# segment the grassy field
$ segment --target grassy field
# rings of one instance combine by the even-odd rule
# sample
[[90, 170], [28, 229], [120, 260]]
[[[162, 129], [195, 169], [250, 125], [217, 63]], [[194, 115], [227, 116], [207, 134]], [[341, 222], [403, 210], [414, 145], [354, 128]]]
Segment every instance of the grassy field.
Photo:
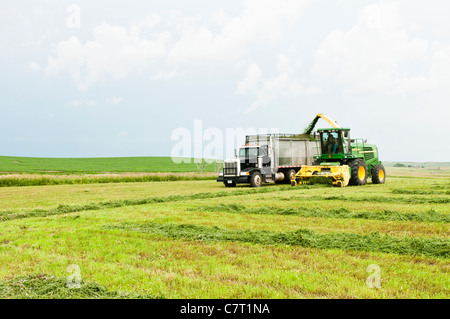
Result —
[[[227, 188], [213, 180], [124, 183], [98, 183], [0, 188], [0, 261], [0, 297], [5, 298], [450, 298], [450, 179], [446, 170], [439, 171], [405, 168], [388, 168], [386, 184], [380, 185], [369, 184], [359, 187], [336, 188], [325, 185], [292, 186], [288, 185], [265, 185], [258, 189], [242, 186]], [[69, 265], [75, 265], [82, 280], [79, 288], [67, 288], [67, 281], [73, 273]], [[370, 288], [366, 282], [373, 276], [370, 266], [379, 268], [380, 288]]]
[[185, 162], [177, 163], [169, 157], [139, 157], [117, 158], [33, 158], [0, 156], [0, 187], [23, 186], [59, 185], [68, 184], [85, 184], [142, 182], [165, 181], [201, 180], [215, 180], [223, 164], [210, 161], [203, 166], [192, 159], [187, 160], [182, 158], [176, 159]]
[[[5, 174], [13, 172], [18, 173], [73, 174], [93, 174], [97, 173], [138, 172], [140, 173], [145, 172], [169, 172], [174, 173], [195, 172], [199, 170], [196, 165], [190, 158], [188, 162], [176, 163], [169, 157], [124, 157], [92, 158], [42, 158], [22, 157], [0, 156], [0, 172]], [[205, 171], [214, 172], [216, 166], [212, 163], [207, 165]]]

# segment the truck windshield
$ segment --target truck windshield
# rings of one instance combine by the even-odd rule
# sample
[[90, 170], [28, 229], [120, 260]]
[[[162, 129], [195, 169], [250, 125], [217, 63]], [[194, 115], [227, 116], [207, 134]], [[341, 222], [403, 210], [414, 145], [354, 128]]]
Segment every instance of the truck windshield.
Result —
[[241, 148], [239, 152], [239, 157], [242, 158], [257, 157], [259, 152], [258, 153], [259, 148], [254, 147], [252, 148]]

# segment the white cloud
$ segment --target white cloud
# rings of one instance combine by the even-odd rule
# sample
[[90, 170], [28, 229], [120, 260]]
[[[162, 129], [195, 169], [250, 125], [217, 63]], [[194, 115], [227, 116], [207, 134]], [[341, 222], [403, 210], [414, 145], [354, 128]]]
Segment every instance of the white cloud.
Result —
[[156, 59], [161, 58], [166, 52], [166, 45], [169, 35], [167, 32], [152, 34], [151, 39], [142, 38], [137, 35], [136, 27], [132, 31], [123, 27], [104, 24], [93, 29], [93, 40], [82, 43], [75, 37], [71, 37], [66, 41], [62, 41], [57, 44], [55, 55], [48, 57], [48, 64], [45, 69], [45, 73], [50, 76], [57, 76], [64, 73], [68, 73], [70, 77], [75, 83], [80, 90], [84, 91], [97, 84], [105, 81], [122, 79], [148, 70], [150, 66], [154, 64]]
[[120, 132], [116, 135], [119, 137], [124, 137], [128, 136], [129, 133], [127, 132]]
[[[284, 27], [290, 25], [299, 17], [307, 0], [245, 0], [241, 14], [231, 18], [222, 10], [217, 10], [205, 18], [201, 16], [187, 17], [181, 12], [154, 13], [128, 27], [112, 25], [105, 23], [92, 29], [92, 40], [84, 41], [74, 36], [56, 44], [54, 52], [49, 56], [47, 65], [44, 69], [46, 75], [54, 77], [67, 74], [82, 92], [94, 86], [109, 81], [114, 81], [141, 74], [149, 74], [152, 79], [157, 80], [170, 79], [180, 73], [179, 68], [190, 65], [194, 61], [204, 63], [208, 61], [236, 61], [252, 49], [255, 44], [264, 43], [272, 44], [278, 42], [283, 33]], [[174, 70], [165, 73], [161, 68], [169, 66]], [[215, 24], [214, 28], [208, 27], [208, 22]], [[212, 31], [219, 28], [218, 32]]]
[[347, 92], [372, 92], [388, 94], [397, 91], [405, 91], [415, 90], [423, 84], [423, 78], [412, 75], [402, 69], [402, 63], [425, 63], [429, 46], [428, 41], [417, 38], [411, 39], [402, 25], [398, 9], [395, 3], [380, 2], [366, 7], [362, 12], [357, 25], [346, 32], [339, 30], [332, 31], [325, 39], [316, 53], [313, 74], [319, 77], [333, 79], [342, 84]]
[[114, 96], [110, 98], [108, 98], [107, 97], [106, 102], [112, 104], [117, 105], [115, 104], [119, 104], [122, 100], [122, 97], [118, 97]]
[[174, 71], [168, 72], [162, 72], [160, 71], [155, 75], [151, 77], [151, 79], [156, 80], [169, 80], [173, 78], [178, 75], [178, 72]]
[[433, 53], [432, 60], [432, 64], [430, 70], [429, 78], [433, 86], [438, 89], [447, 91], [450, 86], [450, 45], [441, 48], [437, 50]]
[[258, 83], [262, 74], [261, 70], [257, 64], [253, 63], [254, 64], [251, 64], [246, 73], [246, 74], [245, 78], [241, 81], [238, 82], [238, 86], [237, 93], [242, 94], [246, 94], [247, 92], [256, 90], [257, 86]]
[[319, 94], [321, 92], [320, 88], [316, 87], [317, 86], [313, 86], [306, 89], [306, 94], [311, 95]]
[[288, 75], [285, 73], [264, 81], [262, 86], [256, 93], [256, 100], [243, 112], [246, 114], [251, 112], [259, 108], [267, 105], [273, 101], [283, 92], [284, 92], [288, 84]]
[[32, 71], [35, 72], [41, 71], [41, 69], [42, 69], [40, 65], [34, 61], [32, 61], [29, 66]]
[[248, 68], [244, 79], [238, 82], [238, 87], [235, 93], [246, 95], [253, 95], [255, 99], [248, 108], [245, 109], [244, 113], [250, 113], [257, 109], [262, 108], [277, 100], [285, 98], [290, 99], [294, 99], [301, 95], [312, 95], [320, 93], [320, 89], [316, 86], [306, 86], [307, 79], [301, 77], [300, 70], [302, 64], [300, 58], [294, 54], [287, 55], [285, 54], [279, 54], [275, 64], [276, 68], [276, 73], [267, 77], [262, 77], [263, 72], [256, 63], [251, 64]]
[[230, 20], [229, 16], [226, 13], [223, 9], [219, 9], [218, 11], [214, 12], [210, 18], [210, 21], [214, 24], [219, 26], [223, 26], [226, 22]]
[[95, 106], [97, 104], [96, 101], [92, 100], [87, 101], [77, 100], [73, 100], [69, 103], [73, 106], [78, 107], [83, 105], [90, 106]]
[[268, 0], [248, 0], [244, 2], [244, 8], [240, 16], [232, 18], [225, 22], [222, 21], [223, 26], [219, 34], [215, 34], [205, 26], [194, 23], [183, 27], [181, 38], [175, 44], [169, 53], [169, 60], [176, 62], [181, 62], [194, 59], [219, 60], [223, 61], [234, 60], [244, 55], [246, 49], [257, 43], [263, 42], [276, 43], [282, 34], [284, 24], [289, 24], [296, 20], [302, 11], [306, 1], [304, 0], [280, 0], [276, 1]]
[[69, 103], [73, 106], [79, 106], [83, 104], [84, 102], [82, 101], [74, 100]]

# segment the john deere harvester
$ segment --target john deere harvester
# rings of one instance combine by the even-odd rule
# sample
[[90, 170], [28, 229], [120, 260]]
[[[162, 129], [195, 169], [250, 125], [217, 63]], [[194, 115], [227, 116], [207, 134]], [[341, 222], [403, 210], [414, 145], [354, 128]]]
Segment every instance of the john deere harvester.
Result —
[[385, 183], [385, 169], [379, 158], [377, 146], [373, 144], [367, 144], [367, 141], [362, 139], [352, 139], [350, 136], [350, 128], [340, 128], [336, 122], [327, 117], [323, 114], [318, 114], [304, 133], [310, 134], [319, 118], [325, 119], [332, 127], [327, 129], [317, 129], [318, 138], [317, 139], [319, 155], [314, 156], [314, 160], [313, 165], [307, 166], [302, 166], [298, 172], [292, 177], [291, 181], [292, 187], [300, 184], [307, 183], [312, 177], [323, 177], [332, 179], [332, 184], [336, 186], [344, 187], [348, 185], [365, 185], [370, 176], [373, 184]]

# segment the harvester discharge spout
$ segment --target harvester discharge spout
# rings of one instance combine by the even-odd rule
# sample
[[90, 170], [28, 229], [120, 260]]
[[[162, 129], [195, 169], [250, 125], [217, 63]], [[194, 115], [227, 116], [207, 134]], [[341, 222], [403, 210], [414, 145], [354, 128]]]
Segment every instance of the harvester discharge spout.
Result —
[[320, 118], [324, 119], [327, 123], [328, 123], [334, 128], [335, 128], [339, 127], [336, 121], [333, 120], [324, 114], [319, 112], [313, 120], [308, 126], [305, 130], [303, 134], [309, 135], [310, 134], [311, 134], [315, 127], [315, 126]]

